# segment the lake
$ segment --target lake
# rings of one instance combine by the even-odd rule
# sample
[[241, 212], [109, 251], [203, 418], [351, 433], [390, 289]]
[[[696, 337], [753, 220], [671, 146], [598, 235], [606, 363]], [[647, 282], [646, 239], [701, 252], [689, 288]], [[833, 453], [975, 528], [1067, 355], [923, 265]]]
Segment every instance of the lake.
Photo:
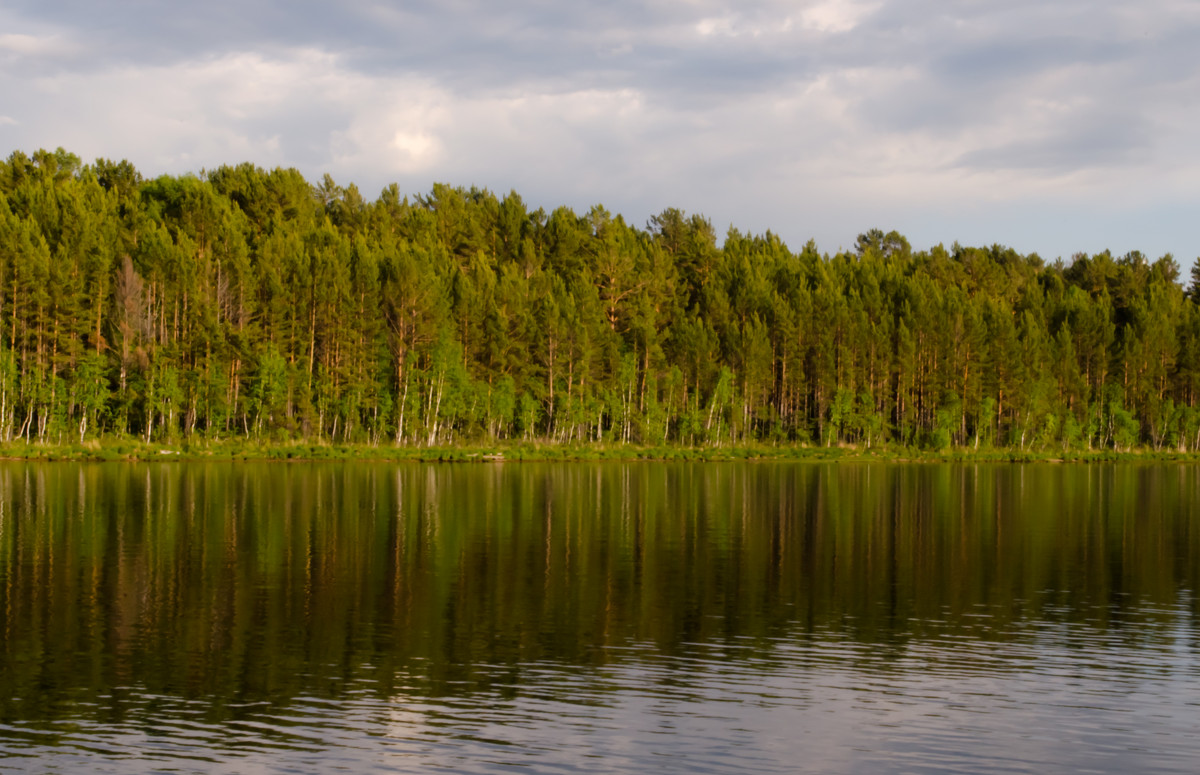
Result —
[[346, 463], [50, 464], [0, 463], [0, 772], [509, 772], [906, 773], [944, 772], [1194, 772], [1200, 757], [1200, 466], [1179, 464], [585, 463], [383, 464]]

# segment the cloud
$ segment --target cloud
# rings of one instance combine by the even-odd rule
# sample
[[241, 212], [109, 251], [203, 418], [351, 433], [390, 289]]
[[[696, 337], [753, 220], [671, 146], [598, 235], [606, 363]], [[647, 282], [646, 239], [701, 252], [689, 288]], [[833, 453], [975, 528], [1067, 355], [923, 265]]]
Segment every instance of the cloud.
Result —
[[1025, 137], [1014, 141], [1002, 140], [997, 145], [975, 148], [960, 156], [954, 163], [965, 168], [1047, 171], [1072, 171], [1080, 169], [1132, 164], [1145, 161], [1149, 148], [1150, 135], [1144, 122], [1137, 117], [1128, 117], [1114, 111], [1108, 114], [1100, 112], [1083, 121], [1084, 126], [1054, 126], [1043, 134]]
[[527, 200], [584, 207], [598, 201], [638, 222], [669, 205], [707, 212], [720, 228], [773, 229], [795, 244], [813, 236], [832, 249], [867, 227], [945, 222], [985, 223], [984, 204], [1019, 236], [1019, 211], [1026, 203], [1081, 212], [1101, 201], [1200, 203], [1194, 142], [1200, 72], [1193, 45], [1200, 34], [1200, 7], [1184, 0], [1149, 0], [1136, 6], [1111, 0], [948, 4], [939, 0], [649, 0], [567, 4], [538, 0], [437, 2], [222, 0], [187, 7], [16, 0], [0, 10], [0, 94], [4, 139], [25, 149], [62, 145], [84, 156], [128, 157], [149, 174], [184, 171], [247, 159], [264, 166], [295, 165], [311, 178], [327, 171], [370, 192], [395, 179], [407, 190], [426, 190], [432, 180], [518, 189]]
[[54, 53], [61, 49], [61, 45], [57, 37], [47, 37], [25, 34], [0, 34], [0, 51], [10, 55], [25, 57]]
[[[438, 89], [419, 78], [379, 80], [346, 69], [335, 54], [301, 49], [270, 57], [252, 52], [165, 66], [142, 67], [125, 66], [86, 74], [60, 74], [33, 79], [13, 105], [26, 115], [25, 130], [37, 144], [68, 147], [87, 156], [126, 156], [163, 171], [179, 172], [247, 159], [266, 165], [297, 165], [312, 170], [343, 165], [361, 173], [368, 168], [394, 175], [422, 170], [439, 157], [438, 126], [447, 119], [435, 108], [442, 96]], [[13, 84], [0, 81], [6, 91]]]
[[858, 26], [868, 15], [882, 6], [882, 2], [867, 3], [844, 0], [827, 0], [809, 6], [803, 10], [801, 17], [803, 26], [822, 32], [849, 32]]

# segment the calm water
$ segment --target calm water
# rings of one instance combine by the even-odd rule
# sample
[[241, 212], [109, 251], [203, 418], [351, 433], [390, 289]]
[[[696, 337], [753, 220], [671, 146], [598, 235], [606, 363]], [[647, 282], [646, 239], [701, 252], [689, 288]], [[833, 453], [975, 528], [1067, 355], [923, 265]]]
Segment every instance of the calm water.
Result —
[[363, 464], [0, 464], [0, 772], [381, 772], [385, 771], [538, 772], [1194, 772], [1200, 757], [1200, 467], [1176, 465], [592, 464], [369, 465]]

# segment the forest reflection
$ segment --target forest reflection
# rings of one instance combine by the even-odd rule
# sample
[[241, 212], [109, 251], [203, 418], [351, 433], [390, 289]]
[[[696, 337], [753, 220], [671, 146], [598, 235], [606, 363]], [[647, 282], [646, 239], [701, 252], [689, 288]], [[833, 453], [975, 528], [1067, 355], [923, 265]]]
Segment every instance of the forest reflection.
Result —
[[[520, 684], [522, 674], [547, 663], [584, 670], [651, 658], [684, 659], [701, 654], [719, 670], [721, 649], [769, 667], [796, 648], [827, 649], [831, 666], [867, 663], [872, 671], [972, 670], [955, 644], [1007, 643], [1010, 652], [1080, 632], [1132, 646], [1162, 648], [1195, 629], [1199, 538], [1191, 505], [1200, 502], [1200, 468], [1186, 465], [978, 465], [757, 463], [383, 464], [5, 464], [0, 467], [0, 667], [8, 690], [0, 700], [0, 718], [69, 713], [73, 703], [97, 701], [117, 713], [122, 686], [155, 695], [216, 700], [212, 714], [240, 703], [336, 695], [362, 679], [385, 695], [445, 696]], [[1020, 658], [979, 666], [980, 670], [1020, 669]]]

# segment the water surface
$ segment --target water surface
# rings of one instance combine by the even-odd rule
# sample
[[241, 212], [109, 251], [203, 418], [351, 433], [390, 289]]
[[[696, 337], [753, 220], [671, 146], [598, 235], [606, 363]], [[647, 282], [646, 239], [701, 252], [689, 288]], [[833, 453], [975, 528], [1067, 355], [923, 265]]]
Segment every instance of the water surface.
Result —
[[303, 772], [315, 771], [608, 772], [1191, 772], [1200, 758], [1200, 660], [1197, 655], [1200, 468], [1184, 465], [921, 465], [769, 463], [384, 464], [0, 464], [0, 772]]

